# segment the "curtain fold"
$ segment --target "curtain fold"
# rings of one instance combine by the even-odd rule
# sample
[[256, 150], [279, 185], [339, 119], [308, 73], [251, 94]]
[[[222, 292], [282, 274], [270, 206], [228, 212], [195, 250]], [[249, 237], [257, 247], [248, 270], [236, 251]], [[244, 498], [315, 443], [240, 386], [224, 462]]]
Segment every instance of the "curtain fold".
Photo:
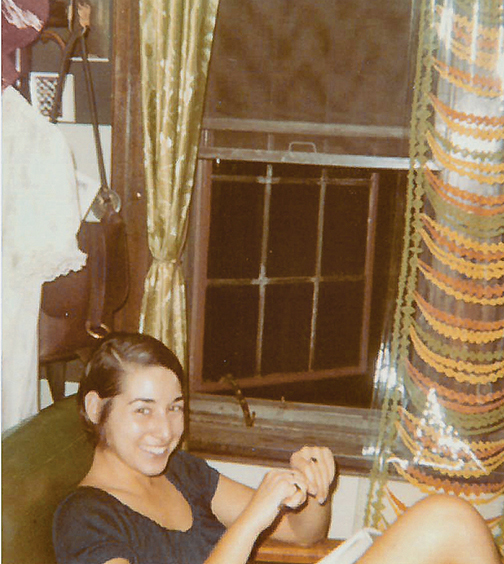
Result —
[[447, 493], [466, 498], [483, 512], [503, 553], [504, 455], [504, 22], [504, 4], [495, 0], [422, 0], [420, 22], [420, 36], [411, 127], [410, 167], [404, 244], [395, 319], [390, 344], [382, 352], [376, 380], [376, 406], [383, 410], [366, 514], [366, 523], [382, 529], [388, 526], [388, 516], [400, 511], [403, 505], [391, 489], [389, 479], [394, 473], [416, 487], [420, 494]]
[[152, 262], [146, 277], [140, 317], [140, 331], [158, 338], [176, 353], [183, 365], [187, 368], [187, 329], [185, 288], [181, 260], [187, 231], [188, 215], [194, 178], [207, 76], [219, 0], [140, 0], [141, 74], [143, 120], [145, 140], [144, 150], [146, 179], [148, 239]]

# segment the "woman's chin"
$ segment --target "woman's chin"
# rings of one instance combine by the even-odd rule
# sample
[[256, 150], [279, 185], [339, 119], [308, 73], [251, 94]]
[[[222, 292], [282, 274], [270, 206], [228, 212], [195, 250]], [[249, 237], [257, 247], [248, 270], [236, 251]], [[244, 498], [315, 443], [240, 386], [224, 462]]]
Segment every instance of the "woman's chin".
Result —
[[156, 476], [162, 474], [165, 470], [171, 456], [172, 452], [171, 450], [167, 450], [166, 452], [157, 454], [150, 452], [142, 452], [142, 459], [140, 463], [142, 473], [149, 476]]

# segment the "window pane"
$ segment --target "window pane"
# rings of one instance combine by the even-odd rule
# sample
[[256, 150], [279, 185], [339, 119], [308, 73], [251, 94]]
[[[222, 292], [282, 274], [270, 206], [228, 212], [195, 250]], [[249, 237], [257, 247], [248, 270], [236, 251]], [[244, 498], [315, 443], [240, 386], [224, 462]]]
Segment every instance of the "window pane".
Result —
[[282, 181], [279, 185], [273, 186], [272, 191], [270, 219], [267, 271], [268, 277], [305, 276], [311, 276], [315, 273], [319, 196], [319, 187], [315, 185], [292, 184]]
[[206, 308], [204, 342], [203, 374], [204, 380], [216, 381], [226, 374], [230, 374], [236, 378], [253, 375], [255, 370], [257, 321], [258, 317], [258, 286], [224, 286], [222, 287], [208, 287], [206, 295]]
[[304, 371], [308, 370], [313, 293], [313, 284], [278, 284], [267, 286], [266, 291], [266, 300], [263, 345], [262, 374]]
[[363, 275], [365, 261], [369, 191], [369, 187], [333, 186], [328, 186], [325, 203], [324, 218], [324, 231], [322, 261], [322, 275]]
[[343, 281], [321, 283], [320, 287], [315, 349], [315, 369], [323, 369], [357, 365], [359, 361], [359, 352], [360, 348], [363, 313], [363, 283]]
[[214, 181], [212, 186], [210, 239], [208, 261], [208, 278], [256, 278], [259, 273], [261, 250], [262, 217], [264, 196], [264, 187], [254, 182], [242, 182]]

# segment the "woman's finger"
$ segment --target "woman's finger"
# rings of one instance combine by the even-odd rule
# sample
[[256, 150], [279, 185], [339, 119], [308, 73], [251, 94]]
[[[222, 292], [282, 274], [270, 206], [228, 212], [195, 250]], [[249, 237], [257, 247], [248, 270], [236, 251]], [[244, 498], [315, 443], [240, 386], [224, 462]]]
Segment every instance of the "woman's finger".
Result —
[[282, 502], [282, 505], [290, 508], [294, 508], [298, 507], [304, 503], [307, 497], [308, 491], [308, 485], [305, 478], [302, 473], [296, 471], [292, 471], [286, 479], [290, 485], [294, 487], [292, 494], [284, 498]]
[[330, 450], [326, 448], [305, 446], [291, 456], [291, 465], [295, 468], [299, 469], [305, 476], [309, 485], [308, 491], [311, 495], [315, 496], [320, 503], [324, 503], [327, 498], [330, 488], [335, 476], [335, 465], [334, 458]]

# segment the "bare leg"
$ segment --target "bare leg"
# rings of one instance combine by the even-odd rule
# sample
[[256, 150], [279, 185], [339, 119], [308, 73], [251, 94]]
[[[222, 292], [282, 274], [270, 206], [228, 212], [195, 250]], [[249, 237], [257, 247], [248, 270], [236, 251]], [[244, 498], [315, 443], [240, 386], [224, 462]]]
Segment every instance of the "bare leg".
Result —
[[441, 495], [434, 495], [426, 498], [415, 505], [397, 520], [375, 543], [371, 549], [359, 560], [357, 564], [500, 564], [501, 562], [490, 531], [478, 512], [468, 503], [456, 497]]

